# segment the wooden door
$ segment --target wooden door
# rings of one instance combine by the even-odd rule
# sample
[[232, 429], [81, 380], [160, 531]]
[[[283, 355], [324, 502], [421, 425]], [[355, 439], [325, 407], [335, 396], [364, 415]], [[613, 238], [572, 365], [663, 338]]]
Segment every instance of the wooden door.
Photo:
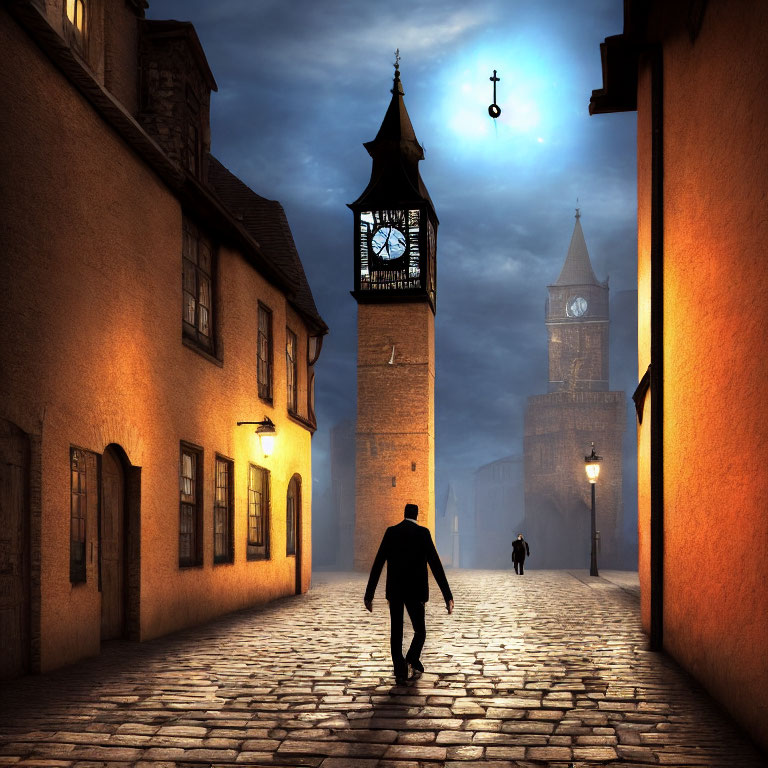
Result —
[[100, 533], [101, 571], [101, 639], [106, 640], [122, 637], [124, 633], [125, 606], [125, 484], [122, 463], [112, 447], [108, 447], [102, 456], [102, 495]]
[[25, 434], [9, 422], [0, 419], [0, 635], [3, 647], [0, 653], [0, 678], [8, 678], [23, 674], [29, 670], [29, 563], [29, 516], [27, 486], [28, 470], [28, 442]]

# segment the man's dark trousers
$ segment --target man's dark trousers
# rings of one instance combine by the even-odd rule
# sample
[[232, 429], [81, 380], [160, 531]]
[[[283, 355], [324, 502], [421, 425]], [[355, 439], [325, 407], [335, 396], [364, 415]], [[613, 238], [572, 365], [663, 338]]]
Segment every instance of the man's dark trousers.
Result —
[[[426, 639], [425, 612], [425, 604], [417, 600], [404, 601], [400, 600], [389, 600], [390, 620], [390, 644], [394, 671], [396, 676], [407, 676], [407, 663], [419, 662], [421, 653]], [[414, 635], [408, 651], [404, 658], [402, 653], [404, 608], [408, 613], [414, 631]]]

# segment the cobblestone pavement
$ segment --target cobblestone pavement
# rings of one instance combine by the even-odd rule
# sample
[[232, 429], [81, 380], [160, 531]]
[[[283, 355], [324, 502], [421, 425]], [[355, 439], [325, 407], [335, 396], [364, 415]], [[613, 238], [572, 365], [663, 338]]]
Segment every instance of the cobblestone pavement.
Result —
[[428, 672], [419, 680], [395, 688], [388, 655], [388, 613], [381, 583], [372, 616], [362, 608], [363, 575], [317, 575], [310, 593], [223, 618], [211, 624], [148, 643], [111, 645], [97, 658], [55, 673], [6, 683], [0, 689], [0, 764], [90, 768], [253, 765], [320, 766], [324, 768], [420, 768], [441, 766], [485, 768], [595, 766], [709, 766], [713, 768], [755, 768], [768, 765], [704, 693], [665, 656], [649, 652], [638, 622], [638, 591], [626, 577], [608, 573], [598, 580], [579, 572], [531, 571], [519, 578], [509, 571], [449, 571], [457, 609], [448, 617], [435, 587], [427, 610], [428, 636], [423, 660]]

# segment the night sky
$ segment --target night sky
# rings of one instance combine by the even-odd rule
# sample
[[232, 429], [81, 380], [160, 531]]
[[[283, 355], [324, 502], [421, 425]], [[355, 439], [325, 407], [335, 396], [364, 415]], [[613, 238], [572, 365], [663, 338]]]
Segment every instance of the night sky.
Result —
[[[545, 310], [546, 286], [557, 279], [571, 236], [577, 199], [587, 243], [597, 277], [610, 277], [611, 296], [636, 288], [636, 144], [634, 113], [588, 117], [590, 91], [602, 85], [599, 44], [605, 37], [622, 31], [622, 0], [472, 0], [216, 0], [151, 0], [148, 17], [192, 21], [219, 87], [211, 102], [212, 152], [256, 192], [283, 204], [320, 313], [331, 329], [315, 372], [318, 430], [313, 439], [314, 496], [320, 506], [330, 486], [329, 435], [335, 423], [355, 415], [356, 305], [349, 293], [353, 286], [353, 217], [346, 205], [358, 197], [370, 178], [370, 158], [361, 144], [375, 137], [390, 100], [395, 49], [399, 47], [406, 106], [427, 158], [419, 165], [439, 218], [436, 335], [436, 453], [438, 505], [443, 501], [449, 476], [463, 507], [471, 503], [472, 472], [480, 465], [521, 451], [525, 397], [547, 391]], [[612, 348], [612, 389], [629, 387], [637, 381], [635, 348], [630, 344]], [[500, 78], [497, 100], [503, 111], [498, 122], [488, 116], [494, 68]]]

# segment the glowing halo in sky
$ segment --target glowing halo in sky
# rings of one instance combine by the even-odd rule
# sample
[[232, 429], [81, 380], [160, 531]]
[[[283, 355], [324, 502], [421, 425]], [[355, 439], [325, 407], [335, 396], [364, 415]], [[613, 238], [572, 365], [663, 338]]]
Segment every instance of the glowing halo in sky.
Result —
[[[541, 153], [564, 144], [569, 146], [573, 128], [568, 127], [578, 109], [586, 112], [583, 95], [568, 78], [568, 68], [561, 55], [549, 48], [536, 47], [521, 35], [514, 40], [500, 39], [494, 44], [486, 41], [480, 46], [458, 51], [455, 63], [442, 72], [439, 85], [442, 96], [439, 110], [445, 134], [443, 138], [461, 150], [462, 155], [471, 153], [477, 160], [496, 158], [525, 166], [541, 159]], [[489, 80], [495, 68], [501, 80], [497, 85], [497, 102], [503, 111], [496, 121], [488, 115], [488, 107], [493, 100], [493, 83]]]

